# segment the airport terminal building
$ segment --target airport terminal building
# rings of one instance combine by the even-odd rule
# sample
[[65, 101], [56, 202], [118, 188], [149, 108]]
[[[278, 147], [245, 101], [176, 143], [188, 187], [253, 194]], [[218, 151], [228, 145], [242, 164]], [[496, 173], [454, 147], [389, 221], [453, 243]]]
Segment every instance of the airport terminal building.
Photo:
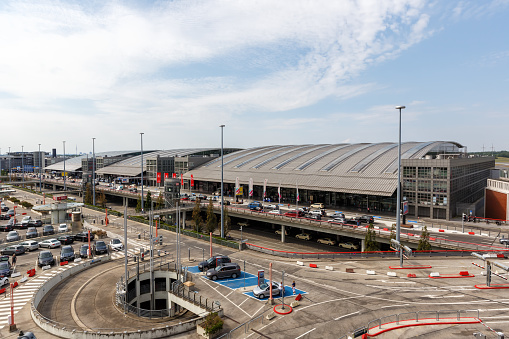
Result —
[[[184, 174], [185, 188], [189, 188], [191, 174], [194, 180], [193, 190], [211, 194], [220, 190], [222, 161], [226, 197], [230, 199], [243, 199], [250, 198], [260, 200], [264, 197], [272, 201], [295, 204], [298, 192], [299, 204], [306, 205], [315, 202], [323, 202], [328, 208], [343, 209], [353, 209], [373, 214], [393, 214], [396, 210], [397, 175], [398, 167], [398, 143], [361, 143], [357, 144], [281, 145], [259, 147], [237, 151], [212, 160]], [[426, 142], [404, 142], [401, 147], [401, 167], [402, 200], [408, 205], [408, 217], [417, 218], [449, 219], [468, 211], [482, 217], [484, 209], [484, 188], [495, 164], [494, 157], [475, 157], [467, 155], [466, 148], [457, 142], [443, 141]], [[236, 181], [241, 188], [241, 196], [235, 196]], [[248, 195], [252, 181], [252, 198]]]

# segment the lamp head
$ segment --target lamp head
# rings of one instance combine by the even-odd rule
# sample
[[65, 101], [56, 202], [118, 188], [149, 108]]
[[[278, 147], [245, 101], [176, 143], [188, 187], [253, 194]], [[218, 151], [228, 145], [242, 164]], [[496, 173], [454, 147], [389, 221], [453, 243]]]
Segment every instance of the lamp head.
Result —
[[395, 109], [404, 109], [407, 107], [403, 106], [396, 106]]
[[224, 125], [220, 125], [221, 126], [218, 126], [222, 128], [226, 126]]

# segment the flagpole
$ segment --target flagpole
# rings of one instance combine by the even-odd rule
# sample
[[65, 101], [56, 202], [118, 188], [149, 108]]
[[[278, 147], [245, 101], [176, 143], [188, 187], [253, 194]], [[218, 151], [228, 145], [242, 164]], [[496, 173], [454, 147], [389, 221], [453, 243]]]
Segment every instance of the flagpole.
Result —
[[298, 211], [298, 206], [299, 198], [298, 185], [296, 182], [296, 202], [297, 218], [299, 214]]

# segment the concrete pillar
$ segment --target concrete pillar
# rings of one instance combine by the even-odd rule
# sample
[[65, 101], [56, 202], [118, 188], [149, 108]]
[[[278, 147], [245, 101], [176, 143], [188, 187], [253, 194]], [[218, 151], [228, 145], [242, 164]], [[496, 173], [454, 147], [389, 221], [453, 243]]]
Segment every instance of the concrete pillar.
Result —
[[364, 252], [365, 250], [365, 241], [363, 238], [361, 241], [361, 252]]
[[182, 229], [185, 229], [186, 221], [186, 212], [183, 212], [182, 215]]
[[283, 225], [281, 225], [281, 242], [284, 243], [285, 241], [285, 226]]

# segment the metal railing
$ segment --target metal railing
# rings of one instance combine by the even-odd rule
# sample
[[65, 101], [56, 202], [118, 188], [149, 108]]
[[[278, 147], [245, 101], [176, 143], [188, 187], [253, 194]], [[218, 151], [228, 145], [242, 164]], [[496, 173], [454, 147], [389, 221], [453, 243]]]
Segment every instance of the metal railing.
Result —
[[[472, 318], [475, 314], [474, 318], [479, 320], [479, 310], [440, 310], [438, 311], [421, 311], [400, 313], [379, 318], [369, 321], [367, 325], [355, 329], [348, 334], [344, 335], [338, 339], [345, 339], [350, 336], [357, 337], [366, 333], [373, 329], [377, 329], [381, 330], [384, 324], [392, 323], [399, 327], [401, 321], [414, 321], [417, 323], [430, 320], [438, 322], [442, 320], [452, 321], [450, 320], [452, 319], [459, 322], [463, 319], [468, 318]], [[466, 316], [466, 314], [474, 314], [470, 316]]]

